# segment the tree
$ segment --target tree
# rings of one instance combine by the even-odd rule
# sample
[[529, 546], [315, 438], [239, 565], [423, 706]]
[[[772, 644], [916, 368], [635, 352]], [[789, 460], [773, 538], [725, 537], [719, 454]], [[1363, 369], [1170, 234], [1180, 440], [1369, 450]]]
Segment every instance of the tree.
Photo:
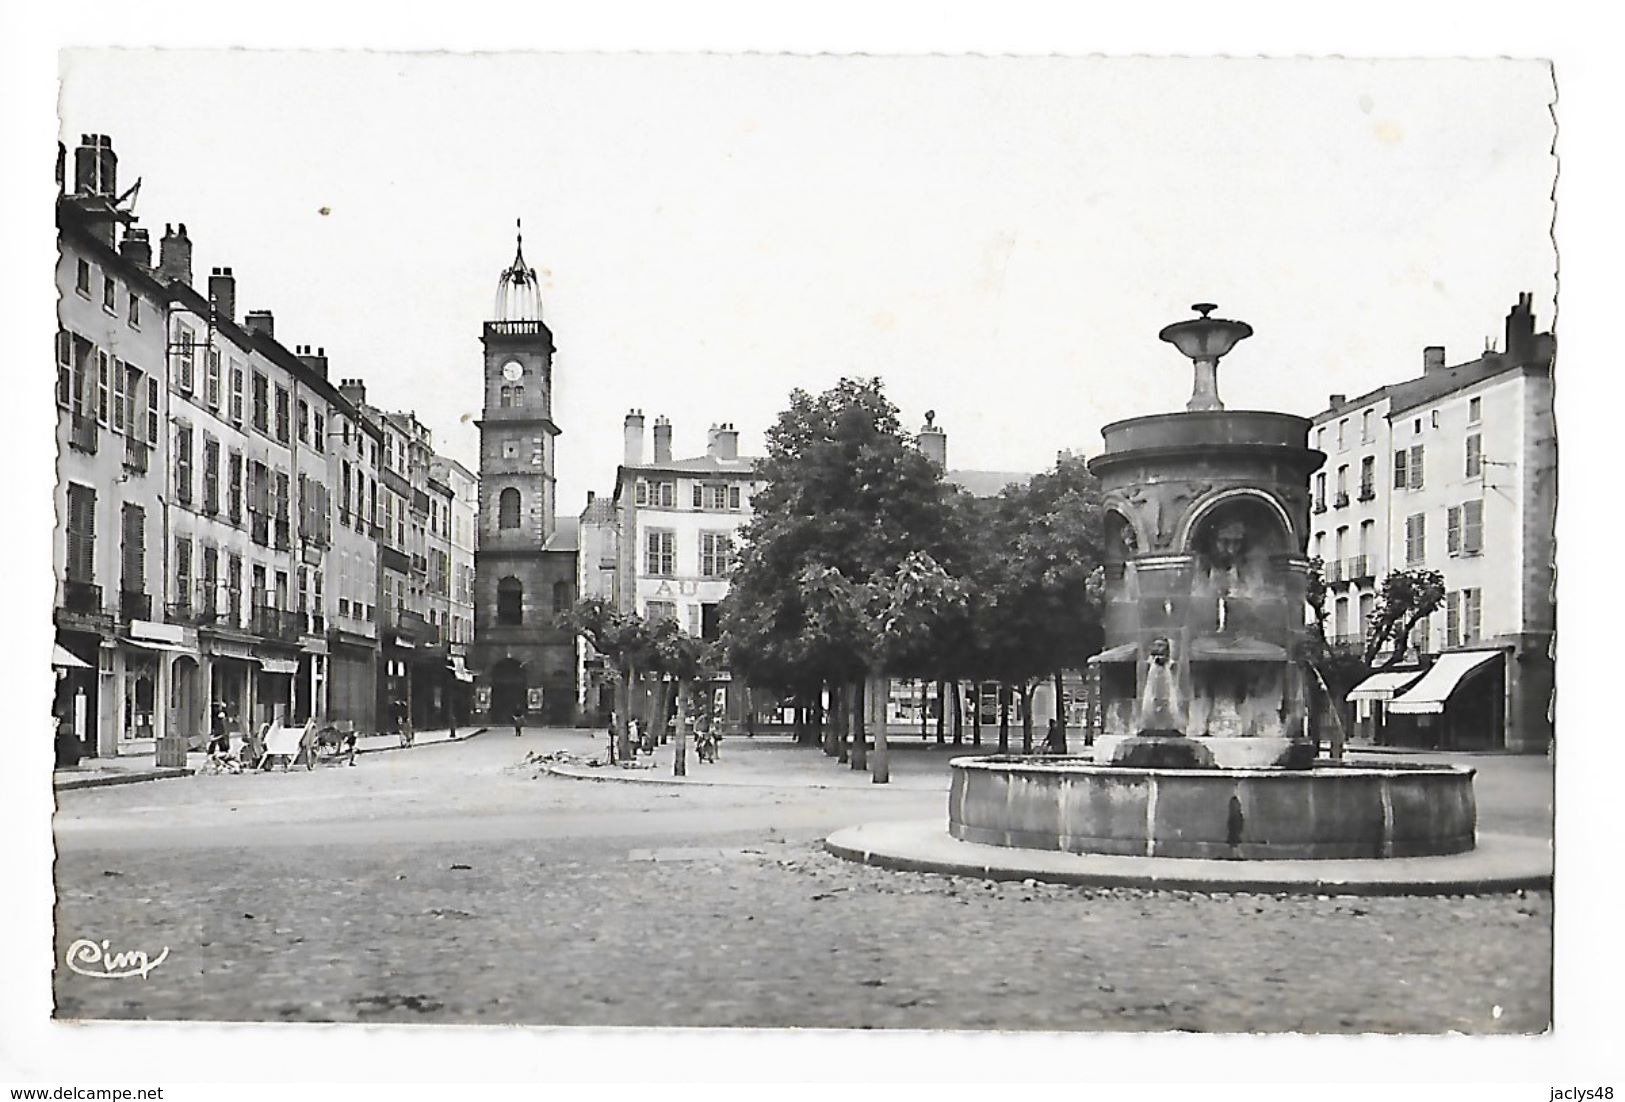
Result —
[[[863, 722], [863, 687], [873, 674], [910, 671], [930, 662], [943, 637], [964, 627], [967, 601], [963, 585], [924, 552], [912, 552], [889, 574], [864, 583], [854, 582], [834, 567], [805, 567], [798, 580], [809, 615], [807, 630], [818, 646], [849, 655], [850, 666], [847, 670], [847, 706], [852, 717], [852, 768], [865, 768], [866, 750]], [[889, 783], [889, 761], [885, 727], [883, 723], [875, 731], [874, 783]]]
[[[766, 450], [755, 474], [767, 483], [756, 496], [722, 613], [723, 636], [731, 667], [755, 683], [816, 700], [827, 684], [845, 705], [831, 710], [861, 724], [861, 681], [875, 648], [876, 640], [855, 641], [851, 633], [865, 629], [854, 610], [868, 601], [854, 588], [893, 574], [911, 552], [923, 552], [952, 572], [959, 553], [948, 504], [952, 495], [937, 468], [902, 431], [896, 408], [886, 399], [879, 379], [845, 379], [818, 396], [798, 389], [766, 438]], [[862, 768], [867, 758], [860, 739], [854, 735], [852, 766]]]
[[[694, 692], [697, 685], [713, 671], [714, 657], [710, 646], [704, 641], [683, 631], [674, 620], [662, 619], [653, 626], [651, 633], [652, 667], [664, 678], [670, 678], [676, 691], [677, 714], [677, 728], [673, 735], [674, 749], [673, 776], [686, 776], [686, 720], [692, 713]], [[665, 707], [662, 693], [661, 710]]]
[[[1080, 669], [1102, 643], [1104, 515], [1100, 485], [1081, 458], [1063, 452], [1053, 470], [1039, 474], [1024, 486], [1008, 486], [992, 504], [981, 555], [976, 565], [978, 666], [1020, 693], [1023, 706], [1023, 751], [1031, 752], [1033, 742], [1031, 699], [1039, 679], [1053, 678], [1059, 712], [1064, 669]], [[1007, 699], [1001, 690], [1000, 752], [1008, 751]]]
[[[1369, 669], [1388, 669], [1398, 664], [1403, 658], [1415, 626], [1442, 605], [1445, 595], [1444, 579], [1440, 572], [1427, 569], [1391, 571], [1383, 580], [1376, 597], [1367, 628], [1364, 662]], [[1380, 667], [1375, 665], [1377, 656], [1391, 641], [1394, 648]]]
[[600, 597], [586, 597], [556, 617], [555, 622], [558, 627], [586, 640], [614, 669], [618, 682], [618, 723], [612, 756], [623, 762], [629, 760], [632, 754], [629, 729], [633, 686], [639, 669], [647, 666], [653, 653], [650, 627], [640, 618], [620, 611], [609, 601]]

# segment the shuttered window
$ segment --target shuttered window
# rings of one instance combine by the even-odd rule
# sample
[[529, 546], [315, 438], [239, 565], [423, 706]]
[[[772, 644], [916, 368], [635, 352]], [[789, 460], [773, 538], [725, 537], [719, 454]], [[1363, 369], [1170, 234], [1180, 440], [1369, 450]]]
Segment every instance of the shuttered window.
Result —
[[1462, 553], [1469, 555], [1481, 554], [1483, 547], [1483, 500], [1476, 500], [1465, 503], [1461, 506], [1462, 518]]
[[137, 593], [145, 591], [145, 522], [144, 509], [138, 505], [124, 504], [122, 515], [122, 563], [121, 586], [124, 591]]
[[1425, 560], [1425, 514], [1411, 514], [1406, 520], [1406, 561], [1408, 566], [1418, 565]]
[[1409, 467], [1408, 472], [1410, 489], [1419, 489], [1423, 487], [1424, 467], [1424, 445], [1418, 444], [1411, 447], [1409, 451]]
[[1408, 486], [1408, 479], [1407, 464], [1408, 454], [1406, 450], [1401, 449], [1394, 451], [1394, 475], [1393, 488], [1402, 490]]
[[1482, 451], [1480, 434], [1473, 434], [1466, 437], [1465, 452], [1465, 476], [1469, 478], [1481, 477], [1482, 468]]
[[1447, 552], [1453, 555], [1461, 553], [1461, 507], [1448, 507], [1447, 512]]
[[219, 484], [219, 472], [220, 446], [219, 441], [205, 433], [202, 452], [203, 474], [203, 510], [210, 515], [218, 514], [220, 505]]
[[192, 452], [193, 432], [192, 427], [183, 423], [176, 426], [174, 437], [175, 445], [175, 491], [178, 502], [183, 505], [190, 505], [192, 500], [193, 464]]
[[69, 483], [67, 490], [67, 533], [66, 578], [70, 581], [90, 584], [94, 579], [96, 492], [92, 487]]

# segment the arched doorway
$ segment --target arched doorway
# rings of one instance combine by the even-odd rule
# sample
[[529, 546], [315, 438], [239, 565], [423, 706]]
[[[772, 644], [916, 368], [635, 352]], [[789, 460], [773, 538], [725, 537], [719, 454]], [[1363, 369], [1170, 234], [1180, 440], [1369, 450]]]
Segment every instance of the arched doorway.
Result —
[[491, 669], [491, 717], [494, 723], [510, 720], [516, 711], [525, 708], [528, 684], [523, 664], [511, 658], [505, 658], [496, 663]]

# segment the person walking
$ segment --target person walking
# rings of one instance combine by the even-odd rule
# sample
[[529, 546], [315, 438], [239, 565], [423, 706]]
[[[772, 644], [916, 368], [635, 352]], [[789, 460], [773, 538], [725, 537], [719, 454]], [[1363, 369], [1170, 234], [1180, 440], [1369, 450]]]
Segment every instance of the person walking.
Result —
[[1057, 755], [1063, 754], [1064, 750], [1061, 728], [1056, 717], [1051, 717], [1048, 722], [1048, 727], [1044, 745], [1046, 754]]
[[210, 722], [210, 737], [207, 747], [207, 754], [212, 758], [224, 758], [230, 755], [230, 743], [227, 728], [227, 711], [224, 702], [215, 702]]
[[525, 709], [523, 703], [516, 703], [512, 715], [515, 737], [520, 737], [522, 732], [522, 724], [525, 714]]

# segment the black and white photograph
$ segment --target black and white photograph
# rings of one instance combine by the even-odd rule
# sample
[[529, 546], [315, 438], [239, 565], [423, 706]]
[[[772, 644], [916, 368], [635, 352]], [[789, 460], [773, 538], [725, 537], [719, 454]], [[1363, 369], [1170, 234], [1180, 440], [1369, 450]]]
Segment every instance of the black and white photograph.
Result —
[[65, 46], [54, 56], [57, 141], [7, 157], [37, 185], [54, 162], [54, 410], [31, 369], [18, 422], [54, 425], [50, 504], [15, 535], [50, 548], [49, 602], [37, 578], [13, 741], [31, 777], [50, 769], [47, 1013], [54, 1028], [205, 1038], [255, 1064], [412, 1025], [427, 1045], [481, 1026], [605, 1037], [597, 1059], [638, 1064], [631, 1039], [694, 1030], [715, 1046], [790, 1031], [872, 1031], [946, 1044], [980, 1035], [1392, 1038], [1548, 1039], [1559, 1030], [1554, 866], [1568, 843], [1555, 786], [1563, 743], [1607, 734], [1559, 722], [1558, 583], [1558, 496], [1559, 293], [1561, 65], [1544, 56], [1239, 56], [723, 51], [301, 49], [244, 42], [246, 49]]

